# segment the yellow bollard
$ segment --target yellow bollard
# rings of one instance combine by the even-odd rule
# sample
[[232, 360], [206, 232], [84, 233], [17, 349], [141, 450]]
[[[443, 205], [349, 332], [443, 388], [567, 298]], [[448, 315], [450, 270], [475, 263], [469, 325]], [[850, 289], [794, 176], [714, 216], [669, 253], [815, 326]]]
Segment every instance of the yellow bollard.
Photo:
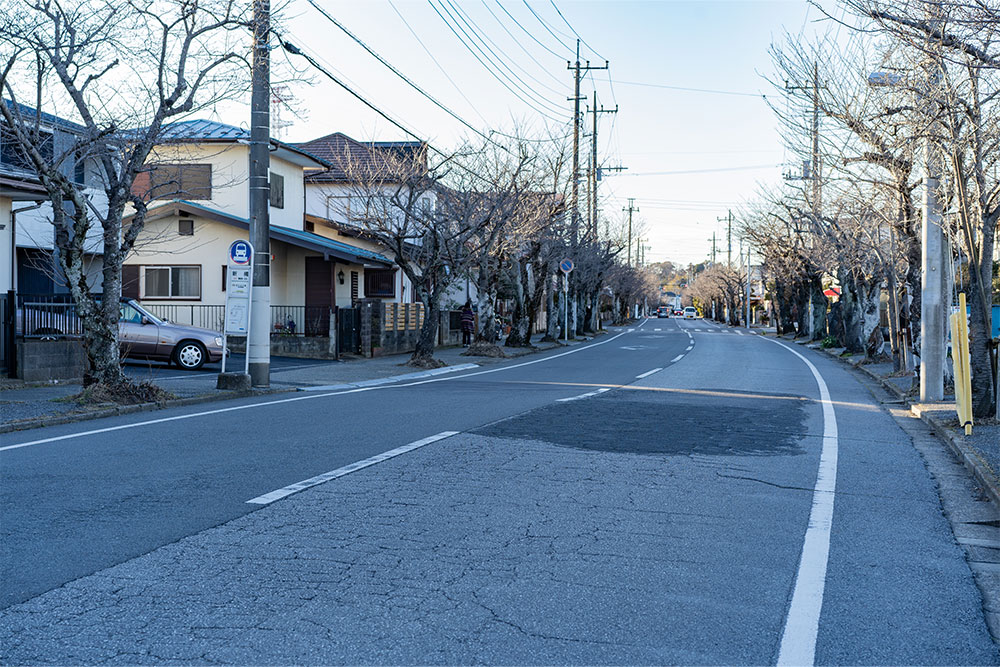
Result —
[[959, 310], [950, 316], [951, 332], [951, 349], [953, 358], [956, 408], [957, 415], [966, 435], [971, 435], [973, 426], [970, 357], [968, 331], [968, 320], [966, 310], [966, 297], [965, 293], [959, 293]]

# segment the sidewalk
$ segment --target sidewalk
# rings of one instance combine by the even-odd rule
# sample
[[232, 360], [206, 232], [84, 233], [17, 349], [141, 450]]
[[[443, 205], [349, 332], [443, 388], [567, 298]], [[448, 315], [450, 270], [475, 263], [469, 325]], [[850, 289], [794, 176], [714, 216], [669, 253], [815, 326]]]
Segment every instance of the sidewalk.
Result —
[[[421, 376], [429, 373], [404, 365], [411, 357], [409, 353], [375, 358], [353, 358], [335, 361], [284, 360], [295, 364], [271, 367], [271, 388], [246, 392], [223, 391], [215, 388], [217, 371], [189, 372], [170, 370], [162, 366], [129, 366], [126, 371], [134, 380], [149, 380], [175, 395], [176, 400], [128, 406], [102, 404], [82, 406], [68, 399], [82, 390], [80, 382], [63, 382], [44, 384], [26, 384], [20, 381], [0, 378], [0, 433], [164, 408], [250, 396], [313, 388], [381, 383]], [[534, 348], [502, 348], [507, 356], [503, 358], [464, 356], [465, 348], [457, 346], [435, 349], [435, 357], [446, 363], [447, 367], [431, 372], [435, 374], [451, 372], [464, 368], [501, 363], [509, 359], [561, 347], [564, 343], [541, 343], [542, 333], [531, 337]], [[569, 341], [570, 346], [588, 341], [590, 336]]]

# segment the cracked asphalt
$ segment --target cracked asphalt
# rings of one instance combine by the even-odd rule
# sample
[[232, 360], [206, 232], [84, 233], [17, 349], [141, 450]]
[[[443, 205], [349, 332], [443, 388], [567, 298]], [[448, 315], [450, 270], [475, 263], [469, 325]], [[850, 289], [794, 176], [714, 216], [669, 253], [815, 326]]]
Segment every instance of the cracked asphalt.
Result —
[[[148, 416], [122, 417], [19, 434], [16, 443], [63, 436], [68, 438], [0, 452], [0, 532], [3, 563], [0, 660], [4, 664], [766, 664], [777, 657], [812, 501], [823, 426], [816, 384], [803, 362], [772, 342], [695, 322], [657, 321], [576, 348], [456, 377], [281, 403], [256, 399], [232, 403], [241, 410], [198, 416], [199, 407], [157, 413], [178, 420], [140, 425]], [[1000, 664], [1000, 655], [987, 629], [980, 592], [942, 509], [935, 480], [907, 434], [852, 375], [833, 362], [807, 352], [830, 386], [840, 433], [836, 499], [825, 592], [816, 645], [816, 664]], [[263, 506], [247, 505], [246, 500], [447, 429], [460, 433]], [[571, 401], [600, 387], [609, 392]], [[129, 426], [84, 436], [81, 431]]]

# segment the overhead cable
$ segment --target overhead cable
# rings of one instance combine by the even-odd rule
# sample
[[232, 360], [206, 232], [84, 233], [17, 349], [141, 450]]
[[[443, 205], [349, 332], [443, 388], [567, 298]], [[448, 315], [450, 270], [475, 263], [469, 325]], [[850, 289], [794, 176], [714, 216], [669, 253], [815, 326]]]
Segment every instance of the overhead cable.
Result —
[[[437, 0], [441, 7], [448, 15], [462, 33], [484, 58], [496, 67], [496, 71], [526, 95], [530, 96], [534, 101], [543, 106], [550, 112], [561, 113], [563, 109], [549, 101], [545, 95], [536, 90], [519, 76], [505, 63], [503, 58], [494, 51], [480, 34], [468, 23], [455, 5], [449, 0]], [[445, 6], [445, 2], [454, 10], [454, 14]], [[503, 71], [509, 72], [510, 77]], [[483, 49], [489, 52], [489, 56]]]
[[560, 37], [553, 30], [548, 23], [544, 21], [541, 17], [530, 5], [526, 0], [522, 0], [524, 4], [546, 30], [551, 35], [565, 48], [572, 54], [576, 53], [573, 48], [564, 43]]
[[544, 44], [530, 31], [526, 28], [501, 4], [500, 0], [495, 0], [497, 4], [506, 15], [526, 34], [540, 46], [554, 56], [561, 59], [565, 56], [560, 55]]
[[456, 113], [425, 91], [370, 47], [318, 4], [315, 0], [307, 1], [326, 18], [365, 50], [372, 56], [415, 90], [434, 104], [477, 135], [498, 147], [507, 148], [495, 142], [488, 136], [472, 125]]
[[600, 54], [585, 40], [579, 34], [568, 21], [553, 0], [550, 0], [550, 2], [557, 13], [570, 30], [572, 31], [574, 35], [596, 55], [601, 59], [608, 60]]
[[759, 93], [753, 93], [729, 91], [675, 86], [660, 84], [618, 80], [619, 85], [628, 85], [676, 90], [681, 91], [740, 96], [755, 97], [766, 99], [766, 95]]
[[[506, 81], [498, 75], [496, 71], [485, 63], [481, 57], [475, 51], [480, 50], [476, 44], [469, 45], [456, 30], [451, 23], [441, 12], [432, 0], [428, 0], [428, 2], [439, 17], [454, 35], [473, 56], [490, 74], [495, 79], [519, 100], [543, 116], [556, 122], [561, 122], [562, 119], [555, 118], [536, 106], [536, 104], [524, 97]], [[447, 14], [447, 8], [442, 7]], [[477, 50], [472, 50], [474, 45]]]

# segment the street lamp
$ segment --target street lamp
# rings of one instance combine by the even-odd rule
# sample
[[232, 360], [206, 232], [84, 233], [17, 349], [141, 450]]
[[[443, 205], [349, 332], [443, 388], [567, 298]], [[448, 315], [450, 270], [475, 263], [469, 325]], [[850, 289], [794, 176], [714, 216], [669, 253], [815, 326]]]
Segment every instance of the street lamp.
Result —
[[[924, 171], [924, 187], [922, 205], [923, 220], [921, 238], [921, 253], [920, 396], [920, 401], [938, 401], [943, 399], [944, 370], [946, 353], [946, 332], [944, 240], [941, 207], [937, 195], [940, 179], [940, 168], [931, 137], [926, 136], [923, 143]], [[868, 85], [875, 87], [905, 85], [905, 77], [893, 72], [875, 72], [868, 75]], [[918, 90], [917, 94], [929, 115], [934, 116], [927, 94]], [[936, 83], [938, 77], [933, 74], [930, 84]]]

